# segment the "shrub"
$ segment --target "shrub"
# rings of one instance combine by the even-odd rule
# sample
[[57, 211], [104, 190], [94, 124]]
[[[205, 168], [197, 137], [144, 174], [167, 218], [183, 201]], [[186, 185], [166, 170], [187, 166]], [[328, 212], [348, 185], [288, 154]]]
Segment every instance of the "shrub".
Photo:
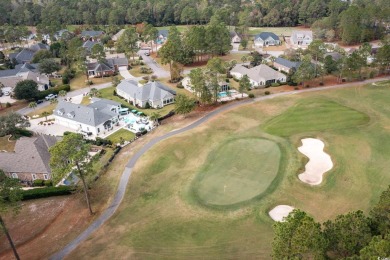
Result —
[[139, 56], [139, 59], [140, 61], [143, 60], [142, 56]]
[[273, 83], [272, 82], [271, 87], [277, 87], [281, 85], [278, 83]]
[[44, 182], [44, 186], [49, 187], [53, 186], [53, 184], [51, 180], [45, 180]]
[[233, 77], [233, 79], [235, 82], [239, 82], [239, 80], [235, 77]]
[[143, 76], [142, 79], [146, 81], [149, 81], [149, 76]]
[[70, 81], [69, 77], [64, 75], [62, 78], [62, 83], [65, 84], [69, 84], [70, 82]]
[[264, 94], [266, 95], [270, 95], [272, 93], [269, 91], [265, 91]]
[[374, 78], [375, 76], [375, 72], [373, 71], [372, 70], [369, 74], [369, 78]]
[[229, 80], [231, 79], [227, 78], [225, 79], [226, 83], [229, 83], [231, 81]]
[[[103, 146], [112, 145], [112, 141], [98, 137], [96, 137], [96, 140], [89, 140], [91, 139], [86, 140], [86, 142], [91, 144], [99, 146]], [[64, 134], [65, 136], [65, 133]]]
[[310, 86], [311, 85], [307, 84], [306, 83], [305, 88], [310, 88]]
[[184, 87], [182, 83], [183, 82], [179, 82], [176, 86], [178, 88], [183, 89]]
[[299, 90], [299, 87], [297, 86], [293, 88], [295, 89], [293, 90]]
[[41, 91], [39, 92], [36, 98], [36, 100], [43, 99], [48, 95], [51, 94], [57, 94], [62, 90], [66, 90], [64, 91], [69, 92], [70, 90], [70, 86], [68, 85], [63, 85], [61, 86], [60, 86], [48, 89], [49, 90]]
[[8, 108], [12, 106], [11, 103], [7, 102], [6, 104], [6, 108]]
[[23, 200], [28, 200], [33, 199], [44, 198], [54, 196], [68, 195], [71, 194], [72, 189], [70, 187], [64, 186], [60, 186], [58, 187], [48, 187], [35, 189], [25, 190], [22, 191]]
[[33, 181], [33, 186], [35, 187], [39, 187], [44, 186], [44, 180], [42, 179], [37, 179]]
[[113, 91], [113, 95], [116, 96], [117, 96], [117, 93], [115, 89]]
[[156, 81], [158, 77], [156, 75], [152, 75], [151, 78], [151, 80], [155, 81], [155, 79]]
[[252, 93], [251, 93], [247, 96], [250, 98], [254, 98], [256, 96]]
[[325, 84], [322, 82], [320, 82], [319, 85], [322, 86]]

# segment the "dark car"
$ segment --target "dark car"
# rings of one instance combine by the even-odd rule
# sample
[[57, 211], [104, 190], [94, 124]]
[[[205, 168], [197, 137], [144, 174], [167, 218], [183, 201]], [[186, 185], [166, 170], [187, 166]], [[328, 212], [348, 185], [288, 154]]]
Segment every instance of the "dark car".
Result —
[[44, 102], [44, 100], [38, 100], [37, 99], [36, 104], [40, 104]]

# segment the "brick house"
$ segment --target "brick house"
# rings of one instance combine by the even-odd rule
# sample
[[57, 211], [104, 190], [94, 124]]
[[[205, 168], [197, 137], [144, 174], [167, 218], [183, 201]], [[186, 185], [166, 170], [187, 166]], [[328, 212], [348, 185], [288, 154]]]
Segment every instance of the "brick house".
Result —
[[24, 184], [31, 185], [34, 180], [38, 179], [47, 180], [51, 180], [51, 170], [49, 166], [50, 157], [49, 148], [53, 146], [58, 141], [57, 137], [45, 135], [39, 135], [34, 137], [23, 137], [16, 141], [14, 152], [0, 152], [0, 168], [5, 172], [7, 176], [18, 179]]

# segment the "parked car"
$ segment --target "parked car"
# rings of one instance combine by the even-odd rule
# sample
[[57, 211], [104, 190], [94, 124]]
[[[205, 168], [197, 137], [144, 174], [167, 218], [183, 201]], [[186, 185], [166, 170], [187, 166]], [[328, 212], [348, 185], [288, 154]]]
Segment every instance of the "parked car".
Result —
[[40, 104], [44, 102], [44, 100], [38, 100], [37, 99], [36, 104]]
[[57, 98], [57, 95], [55, 94], [50, 94], [44, 98], [47, 100], [49, 100]]
[[5, 96], [9, 96], [10, 94], [10, 92], [9, 91], [5, 91], [4, 94]]
[[146, 51], [145, 56], [150, 56], [150, 54], [151, 53], [147, 52]]

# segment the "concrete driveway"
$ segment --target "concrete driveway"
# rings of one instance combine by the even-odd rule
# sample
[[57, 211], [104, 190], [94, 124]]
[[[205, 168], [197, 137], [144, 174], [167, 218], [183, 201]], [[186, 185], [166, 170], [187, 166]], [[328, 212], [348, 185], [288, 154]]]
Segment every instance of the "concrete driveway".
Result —
[[170, 72], [161, 67], [156, 61], [149, 56], [146, 56], [145, 53], [149, 53], [149, 50], [141, 50], [137, 53], [141, 56], [142, 56], [144, 63], [148, 66], [153, 70], [153, 75], [155, 75], [159, 78], [166, 78], [170, 77]]
[[136, 78], [132, 75], [130, 73], [127, 69], [126, 67], [120, 67], [119, 70], [120, 75], [126, 80], [127, 79], [134, 79]]

